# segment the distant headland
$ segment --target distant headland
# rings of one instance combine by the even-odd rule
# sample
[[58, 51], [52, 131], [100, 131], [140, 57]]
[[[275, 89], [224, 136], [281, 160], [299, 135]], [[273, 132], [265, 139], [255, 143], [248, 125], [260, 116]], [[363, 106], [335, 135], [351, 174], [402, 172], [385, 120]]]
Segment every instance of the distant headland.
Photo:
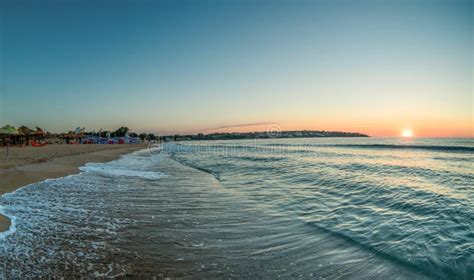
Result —
[[169, 141], [175, 141], [198, 140], [227, 140], [248, 139], [252, 139], [285, 138], [309, 138], [332, 137], [370, 137], [369, 135], [353, 132], [328, 131], [320, 130], [322, 131], [304, 130], [299, 131], [272, 131], [250, 132], [241, 132], [221, 133], [217, 133], [205, 134], [199, 133], [195, 135], [172, 135], [164, 136], [162, 140]]

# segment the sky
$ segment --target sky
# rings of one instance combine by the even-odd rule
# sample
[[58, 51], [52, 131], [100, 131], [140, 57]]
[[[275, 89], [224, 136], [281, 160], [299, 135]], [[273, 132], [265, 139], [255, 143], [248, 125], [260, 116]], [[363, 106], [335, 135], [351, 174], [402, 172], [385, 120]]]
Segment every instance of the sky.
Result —
[[71, 130], [79, 126], [87, 130], [112, 129], [124, 125], [137, 132], [152, 132], [161, 134], [224, 131], [256, 131], [275, 126], [284, 130], [336, 130], [366, 133], [372, 136], [399, 136], [403, 129], [411, 129], [416, 136], [435, 137], [474, 137], [473, 92], [473, 1], [400, 0], [396, 1], [316, 1], [265, 1], [253, 0], [191, 1], [53, 0], [0, 0], [0, 124], [38, 126], [54, 132]]

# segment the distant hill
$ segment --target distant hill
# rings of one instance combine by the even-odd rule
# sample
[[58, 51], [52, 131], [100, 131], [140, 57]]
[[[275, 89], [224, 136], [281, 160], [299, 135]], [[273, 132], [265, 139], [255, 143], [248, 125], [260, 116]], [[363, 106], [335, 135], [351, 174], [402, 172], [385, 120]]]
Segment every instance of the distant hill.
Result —
[[292, 131], [252, 132], [240, 133], [236, 132], [230, 133], [218, 133], [204, 134], [200, 133], [196, 135], [174, 135], [164, 136], [164, 139], [168, 141], [203, 140], [221, 140], [244, 139], [253, 139], [258, 138], [262, 139], [275, 138], [307, 138], [330, 137], [371, 137], [369, 135], [353, 132], [325, 131], [317, 131], [304, 130], [300, 131]]

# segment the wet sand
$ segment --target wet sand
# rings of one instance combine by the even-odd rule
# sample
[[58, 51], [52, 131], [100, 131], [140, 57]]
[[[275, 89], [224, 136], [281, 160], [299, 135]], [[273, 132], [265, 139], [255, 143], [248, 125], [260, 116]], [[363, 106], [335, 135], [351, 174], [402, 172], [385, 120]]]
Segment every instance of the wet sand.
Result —
[[[61, 145], [49, 145], [42, 147], [20, 147], [4, 148], [0, 148], [0, 195], [13, 191], [20, 187], [47, 179], [61, 177], [79, 172], [79, 167], [89, 162], [104, 162], [114, 160], [121, 156], [146, 147], [146, 144], [128, 145]], [[0, 232], [7, 230], [10, 224], [9, 220], [0, 214]]]

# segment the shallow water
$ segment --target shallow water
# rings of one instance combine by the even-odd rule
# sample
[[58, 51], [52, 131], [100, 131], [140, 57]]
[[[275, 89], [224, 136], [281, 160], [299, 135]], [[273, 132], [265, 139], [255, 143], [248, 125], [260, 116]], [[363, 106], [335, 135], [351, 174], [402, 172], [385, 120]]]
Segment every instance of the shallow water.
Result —
[[160, 148], [137, 152], [112, 162], [85, 165], [80, 174], [30, 185], [0, 198], [1, 211], [14, 219], [15, 232], [0, 240], [0, 273], [4, 278], [78, 276], [116, 276], [214, 278], [224, 277], [295, 278], [368, 279], [394, 278], [405, 279], [439, 278], [468, 279], [474, 278], [474, 139], [419, 139], [415, 140], [385, 139], [334, 138], [330, 139], [281, 139], [191, 142], [165, 145]]

